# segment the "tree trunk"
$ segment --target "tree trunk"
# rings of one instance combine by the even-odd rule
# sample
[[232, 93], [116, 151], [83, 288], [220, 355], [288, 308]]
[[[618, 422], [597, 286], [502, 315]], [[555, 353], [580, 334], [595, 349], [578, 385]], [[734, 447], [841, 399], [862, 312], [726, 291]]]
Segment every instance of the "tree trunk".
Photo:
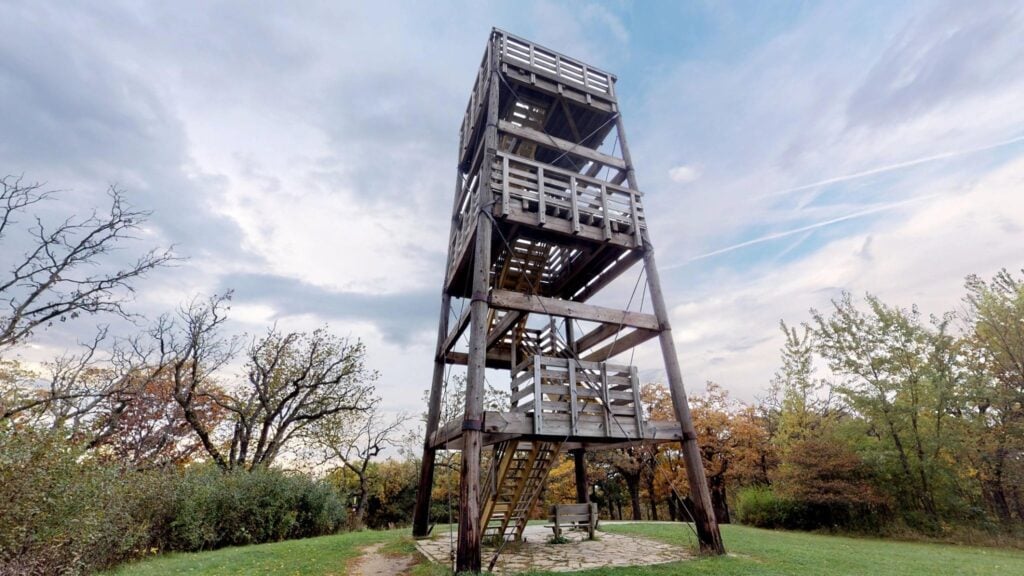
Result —
[[655, 491], [654, 476], [650, 474], [647, 479], [647, 484], [650, 512], [650, 519], [653, 521], [658, 521], [657, 504], [658, 504]]
[[364, 525], [364, 517], [368, 500], [368, 491], [366, 485], [366, 481], [365, 477], [361, 477], [356, 509], [353, 514], [352, 525], [355, 530], [361, 529]]
[[713, 476], [709, 479], [712, 507], [719, 524], [727, 524], [731, 522], [727, 499], [724, 477], [720, 476]]
[[634, 521], [642, 520], [642, 513], [640, 495], [640, 482], [639, 473], [635, 474], [623, 474], [623, 478], [625, 479], [630, 497], [632, 511], [631, 516]]

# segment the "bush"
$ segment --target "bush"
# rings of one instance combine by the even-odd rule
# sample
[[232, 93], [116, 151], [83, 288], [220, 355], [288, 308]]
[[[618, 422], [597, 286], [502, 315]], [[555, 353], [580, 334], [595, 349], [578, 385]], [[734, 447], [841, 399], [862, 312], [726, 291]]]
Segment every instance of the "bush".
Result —
[[778, 528], [798, 530], [839, 529], [870, 532], [874, 533], [881, 529], [883, 518], [878, 509], [864, 504], [845, 502], [815, 502], [798, 500], [779, 495], [772, 488], [760, 486], [741, 489], [737, 495], [736, 516], [740, 523], [761, 528]]
[[756, 486], [741, 489], [737, 494], [736, 503], [736, 516], [739, 523], [762, 528], [791, 528], [800, 514], [799, 506], [793, 502], [779, 497], [768, 487]]
[[15, 575], [51, 574], [70, 575], [81, 574], [112, 565], [143, 551], [149, 536], [147, 523], [139, 517], [141, 510], [136, 505], [139, 490], [126, 475], [89, 457], [80, 448], [68, 443], [56, 432], [25, 429], [15, 433], [10, 430], [0, 431], [0, 573]]
[[345, 523], [345, 507], [332, 486], [300, 474], [264, 469], [226, 473], [211, 465], [194, 465], [183, 470], [125, 471], [92, 455], [57, 432], [28, 429], [16, 431], [0, 428], [0, 575], [82, 575], [155, 551], [192, 551], [329, 534], [338, 531]]
[[229, 546], [253, 544], [335, 533], [345, 522], [345, 509], [339, 497], [329, 485], [298, 474], [290, 474], [269, 468], [224, 473], [212, 465], [192, 467], [183, 476], [172, 500], [166, 547], [172, 550], [195, 551]]

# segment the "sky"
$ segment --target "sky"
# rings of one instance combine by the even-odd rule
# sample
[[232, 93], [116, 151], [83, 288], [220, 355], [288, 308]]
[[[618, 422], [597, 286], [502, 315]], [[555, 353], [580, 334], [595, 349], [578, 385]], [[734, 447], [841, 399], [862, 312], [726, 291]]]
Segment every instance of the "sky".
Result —
[[[103, 203], [108, 185], [117, 184], [135, 206], [154, 212], [130, 250], [171, 245], [186, 260], [141, 282], [131, 309], [152, 318], [194, 297], [234, 290], [230, 331], [258, 336], [274, 323], [287, 330], [308, 330], [327, 324], [335, 333], [364, 339], [388, 410], [419, 413], [430, 380], [460, 124], [490, 28], [496, 26], [614, 73], [687, 387], [696, 394], [713, 380], [745, 402], [757, 399], [779, 366], [780, 318], [797, 325], [845, 290], [937, 315], [959, 307], [964, 276], [1024, 268], [1024, 5], [1013, 2], [550, 2], [147, 2], [55, 3], [0, 1], [0, 169], [63, 191], [45, 210], [82, 214]], [[30, 362], [76, 345], [103, 319], [84, 318], [40, 333], [17, 353]], [[660, 353], [653, 342], [639, 348], [634, 361], [647, 381], [662, 380]], [[611, 287], [601, 302], [622, 305], [629, 287]], [[4, 268], [14, 252], [0, 255]]]

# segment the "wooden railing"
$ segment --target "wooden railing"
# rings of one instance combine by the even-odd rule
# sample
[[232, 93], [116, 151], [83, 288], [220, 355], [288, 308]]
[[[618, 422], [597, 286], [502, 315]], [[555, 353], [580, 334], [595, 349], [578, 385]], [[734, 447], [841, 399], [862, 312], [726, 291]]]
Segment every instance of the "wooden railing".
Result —
[[621, 435], [619, 427], [636, 438], [644, 438], [642, 405], [640, 399], [640, 384], [635, 366], [630, 366], [535, 355], [522, 363], [516, 371], [511, 384], [512, 411], [533, 414], [534, 434], [544, 434], [544, 418], [569, 418], [572, 435], [595, 436]]
[[[552, 219], [564, 220], [570, 233], [579, 234], [587, 227], [593, 232], [587, 236], [610, 240], [616, 235], [627, 235], [634, 248], [643, 246], [642, 230], [646, 227], [641, 192], [603, 180], [531, 160], [508, 152], [497, 151], [491, 169], [490, 187], [494, 200], [493, 214], [503, 217], [510, 216], [515, 204], [520, 212], [536, 213], [537, 225], [544, 226]], [[457, 213], [458, 228], [452, 239], [452, 259], [448, 273], [449, 280], [463, 258], [463, 252], [475, 228], [475, 216], [480, 205], [480, 180], [475, 176], [469, 182], [469, 190], [463, 193]]]
[[498, 51], [498, 60], [505, 65], [514, 66], [532, 74], [538, 74], [587, 95], [587, 102], [594, 96], [614, 103], [615, 97], [614, 87], [615, 77], [580, 61], [539, 46], [529, 41], [500, 30], [495, 30], [492, 41], [488, 43], [475, 80], [460, 130], [460, 160], [466, 160], [481, 113], [485, 110], [492, 71], [492, 53]]
[[598, 96], [614, 97], [614, 77], [577, 60], [565, 56], [503, 31], [497, 31], [501, 57], [502, 61], [550, 76]]
[[485, 53], [477, 74], [460, 130], [460, 159], [465, 157], [472, 135], [476, 128], [476, 124], [480, 113], [484, 110], [487, 98], [491, 71], [491, 56], [492, 44], [488, 43]]
[[457, 228], [451, 239], [449, 268], [446, 277], [446, 282], [451, 279], [461, 262], [463, 254], [476, 227], [476, 215], [479, 209], [480, 196], [477, 192], [479, 188], [479, 179], [475, 178], [466, 185], [470, 188], [463, 192], [457, 209], [456, 220]]
[[580, 233], [582, 225], [598, 227], [606, 240], [611, 239], [613, 232], [634, 235], [634, 247], [643, 245], [640, 230], [645, 224], [640, 192], [602, 180], [538, 162], [506, 152], [498, 151], [491, 172], [491, 187], [500, 197], [500, 214], [505, 217], [512, 211], [512, 202], [519, 202], [523, 210], [537, 213], [540, 225], [544, 225], [549, 216], [570, 221], [572, 233]]

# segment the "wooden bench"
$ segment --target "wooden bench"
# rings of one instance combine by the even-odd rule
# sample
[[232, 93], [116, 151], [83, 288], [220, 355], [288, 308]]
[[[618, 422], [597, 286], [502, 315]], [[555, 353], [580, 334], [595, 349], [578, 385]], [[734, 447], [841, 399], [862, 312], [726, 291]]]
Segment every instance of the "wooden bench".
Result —
[[560, 504], [552, 507], [550, 520], [552, 524], [546, 527], [552, 528], [555, 538], [561, 538], [563, 528], [586, 529], [589, 538], [593, 540], [598, 521], [597, 503], [582, 503], [580, 504]]

